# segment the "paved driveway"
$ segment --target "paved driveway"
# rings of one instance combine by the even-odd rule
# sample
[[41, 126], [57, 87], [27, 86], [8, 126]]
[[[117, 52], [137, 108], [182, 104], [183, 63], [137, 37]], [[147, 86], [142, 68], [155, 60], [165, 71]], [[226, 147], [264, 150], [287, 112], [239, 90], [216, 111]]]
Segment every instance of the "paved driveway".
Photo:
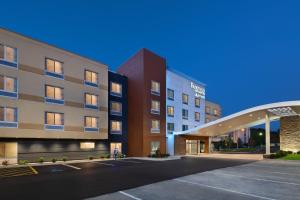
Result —
[[247, 199], [286, 200], [291, 200], [300, 199], [300, 162], [274, 161], [261, 161], [243, 165], [213, 170], [173, 179], [128, 190], [125, 190], [110, 194], [94, 198], [98, 200], [113, 199], [123, 200], [142, 199], [151, 199], [155, 200], [160, 199], [172, 200], [181, 199], [197, 199], [202, 200], [212, 199], [217, 200], [221, 199], [240, 200]]

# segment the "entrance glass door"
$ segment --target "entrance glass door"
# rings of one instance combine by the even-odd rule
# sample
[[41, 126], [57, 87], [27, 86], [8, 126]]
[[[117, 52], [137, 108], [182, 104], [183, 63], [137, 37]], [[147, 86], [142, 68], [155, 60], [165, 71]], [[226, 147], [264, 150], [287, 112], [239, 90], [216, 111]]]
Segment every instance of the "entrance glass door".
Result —
[[122, 155], [122, 143], [110, 143], [110, 152], [112, 156], [114, 153], [114, 149], [117, 148], [120, 155], [121, 153]]
[[200, 145], [200, 149], [199, 147], [200, 153], [205, 153], [205, 142], [203, 141], [199, 141]]
[[196, 140], [186, 140], [186, 153], [189, 154], [194, 154], [194, 155], [198, 153], [198, 143], [197, 145], [198, 141]]

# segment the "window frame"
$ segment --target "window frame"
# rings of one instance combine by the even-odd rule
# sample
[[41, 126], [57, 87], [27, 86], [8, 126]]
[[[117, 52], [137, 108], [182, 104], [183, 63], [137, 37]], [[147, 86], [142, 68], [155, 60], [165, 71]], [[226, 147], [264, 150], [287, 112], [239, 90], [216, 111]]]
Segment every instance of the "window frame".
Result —
[[[200, 122], [200, 116], [201, 118], [200, 112], [195, 112], [194, 116], [194, 120], [197, 122]], [[196, 115], [199, 114], [199, 119], [196, 118]]]
[[[160, 82], [152, 80], [151, 81], [151, 94], [158, 96], [160, 96], [161, 91]], [[154, 83], [158, 83], [159, 87], [159, 91], [157, 91], [153, 90], [152, 85]]]
[[[175, 123], [173, 122], [168, 122], [167, 125], [167, 131], [169, 134], [173, 134], [173, 133], [175, 129]], [[171, 130], [169, 130], [169, 124], [172, 124], [173, 125], [173, 129]]]
[[[183, 107], [182, 112], [182, 119], [188, 120], [189, 116], [188, 117], [188, 109], [184, 109]], [[187, 112], [187, 116], [184, 115], [184, 111], [187, 111], [186, 114]]]
[[[51, 111], [45, 111], [44, 118], [44, 128], [45, 130], [56, 131], [56, 130], [59, 131], [63, 131], [64, 129], [65, 120], [64, 113]], [[58, 114], [62, 115], [61, 120], [62, 118], [62, 124], [60, 125], [52, 124], [48, 124], [47, 121], [48, 121], [47, 114], [50, 113], [54, 114], [54, 123], [55, 121], [55, 114]]]
[[[195, 107], [200, 108], [201, 104], [201, 98], [197, 97], [195, 97]], [[199, 100], [199, 105], [196, 104], [197, 100]]]
[[[151, 133], [155, 134], [159, 134], [160, 132], [160, 124], [161, 126], [160, 120], [154, 119], [152, 119], [151, 122], [151, 130], [150, 128]], [[153, 128], [152, 124], [153, 126], [153, 121], [157, 121], [158, 123], [159, 128]]]
[[[118, 116], [122, 116], [123, 114], [123, 106], [122, 102], [114, 101], [110, 101], [110, 114], [113, 115]], [[112, 108], [113, 106], [112, 105], [113, 103], [117, 103], [121, 105], [121, 108], [120, 112], [113, 111]]]
[[[188, 125], [184, 124], [182, 124], [182, 132], [183, 131], [189, 130], [188, 129]], [[186, 127], [186, 129], [184, 128], [183, 127]], [[185, 129], [186, 130], [184, 130], [184, 129]]]
[[[153, 100], [152, 98], [151, 103], [151, 114], [160, 115], [160, 105], [160, 101], [156, 100]], [[156, 110], [152, 108], [152, 103], [154, 102], [158, 102], [159, 108], [158, 110]]]
[[[182, 103], [186, 105], [188, 105], [189, 101], [189, 95], [185, 93], [182, 93]], [[184, 102], [184, 96], [187, 96], [187, 102]]]
[[[84, 85], [95, 87], [98, 87], [99, 85], [99, 73], [91, 70], [89, 69], [85, 69], [84, 72]], [[95, 73], [97, 78], [97, 82], [96, 83], [86, 80], [86, 73], [88, 72]]]
[[[45, 92], [44, 97], [46, 103], [53, 104], [57, 104], [64, 105], [65, 102], [64, 97], [65, 97], [64, 94], [64, 88], [62, 87], [52, 85], [46, 84], [45, 85], [45, 89], [44, 87]], [[55, 89], [61, 89], [62, 91], [62, 97], [63, 97], [62, 99], [58, 99], [49, 97], [47, 97], [47, 87], [51, 87], [54, 88], [54, 97], [55, 95]]]
[[[11, 67], [18, 68], [19, 55], [19, 51], [18, 48], [10, 46], [11, 45], [5, 45], [7, 44], [0, 43], [0, 46], [3, 46], [3, 58], [0, 58], [0, 65], [2, 65], [6, 67]], [[10, 48], [14, 49], [15, 51], [16, 57], [15, 55], [16, 61], [11, 61], [7, 60], [6, 49], [7, 47]]]
[[[6, 97], [9, 98], [18, 99], [19, 83], [18, 79], [14, 77], [3, 75], [0, 74], [3, 78], [3, 83], [4, 87], [3, 91], [1, 88], [0, 91], [0, 96]], [[9, 78], [14, 80], [14, 86], [16, 90], [15, 92], [7, 91], [6, 88], [6, 78]]]
[[[113, 119], [111, 120], [110, 121], [110, 134], [117, 135], [122, 135], [123, 131], [123, 121], [121, 120], [117, 120]], [[117, 122], [120, 123], [121, 129], [119, 130], [113, 130], [113, 125], [112, 127], [113, 122]]]
[[[174, 101], [175, 93], [175, 91], [173, 89], [167, 88], [167, 99], [170, 100]], [[172, 91], [173, 92], [173, 96], [171, 99], [169, 96], [169, 91]]]
[[[47, 57], [45, 57], [45, 73], [46, 75], [51, 77], [60, 79], [64, 79], [64, 66], [63, 68], [64, 62], [51, 58]], [[54, 70], [53, 72], [48, 70], [47, 68], [48, 68], [47, 64], [47, 60], [50, 60], [54, 62]], [[55, 62], [57, 62], [61, 63], [62, 69], [61, 68], [62, 73], [59, 73], [55, 72]]]
[[[84, 131], [87, 132], [98, 132], [99, 130], [99, 117], [89, 116], [84, 116]], [[89, 118], [87, 117], [91, 118], [95, 118], [97, 120], [96, 125], [97, 123], [97, 127], [88, 127], [86, 123], [86, 118]]]
[[[99, 107], [99, 95], [94, 94], [87, 92], [85, 92], [84, 95], [84, 106], [85, 108], [94, 109], [98, 109]], [[97, 98], [97, 105], [89, 104], [86, 103], [87, 97], [86, 95], [96, 96]]]
[[[110, 81], [110, 95], [118, 97], [123, 97], [123, 84], [122, 84], [118, 82]], [[122, 86], [120, 87], [121, 89], [121, 93], [117, 93], [112, 91], [112, 85], [115, 84]]]
[[[175, 111], [175, 110], [174, 106], [167, 106], [167, 116], [170, 117], [174, 117]], [[171, 116], [169, 113], [169, 108], [173, 108], [173, 114]]]
[[[0, 120], [0, 127], [3, 128], [1, 127], [8, 128], [18, 128], [19, 115], [19, 111], [17, 107], [4, 106], [0, 106], [0, 108], [3, 108], [4, 109], [3, 116], [4, 114], [3, 119], [5, 120]], [[7, 109], [13, 109], [14, 111], [14, 120], [16, 121], [8, 121], [6, 120], [7, 116], [6, 115]]]

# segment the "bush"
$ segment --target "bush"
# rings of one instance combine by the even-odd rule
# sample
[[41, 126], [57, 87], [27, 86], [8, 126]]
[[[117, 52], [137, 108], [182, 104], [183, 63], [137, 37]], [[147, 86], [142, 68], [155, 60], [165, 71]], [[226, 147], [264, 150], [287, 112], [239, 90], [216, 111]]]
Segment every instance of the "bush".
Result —
[[300, 154], [300, 151], [298, 151], [297, 154]]
[[105, 158], [105, 155], [101, 155], [100, 158], [103, 159]]
[[26, 160], [20, 160], [19, 163], [20, 165], [24, 165], [28, 164], [28, 161]]
[[8, 162], [9, 161], [6, 160], [2, 161], [2, 165], [5, 166], [9, 165], [8, 164]]
[[67, 160], [67, 157], [63, 157], [62, 160], [64, 162], [68, 161]]
[[89, 156], [89, 160], [93, 160], [95, 158], [93, 156]]
[[106, 158], [110, 158], [110, 154], [108, 154], [104, 157]]
[[52, 162], [55, 163], [56, 163], [57, 159], [53, 158], [52, 157]]
[[38, 162], [42, 164], [44, 162], [44, 158], [42, 157], [41, 156], [38, 160]]

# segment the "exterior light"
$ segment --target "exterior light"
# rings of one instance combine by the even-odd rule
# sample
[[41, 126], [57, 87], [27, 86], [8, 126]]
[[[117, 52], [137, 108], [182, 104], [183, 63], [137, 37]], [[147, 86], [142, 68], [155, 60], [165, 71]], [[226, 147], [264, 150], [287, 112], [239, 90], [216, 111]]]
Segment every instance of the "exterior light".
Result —
[[262, 136], [264, 134], [261, 132], [260, 131], [259, 136]]

